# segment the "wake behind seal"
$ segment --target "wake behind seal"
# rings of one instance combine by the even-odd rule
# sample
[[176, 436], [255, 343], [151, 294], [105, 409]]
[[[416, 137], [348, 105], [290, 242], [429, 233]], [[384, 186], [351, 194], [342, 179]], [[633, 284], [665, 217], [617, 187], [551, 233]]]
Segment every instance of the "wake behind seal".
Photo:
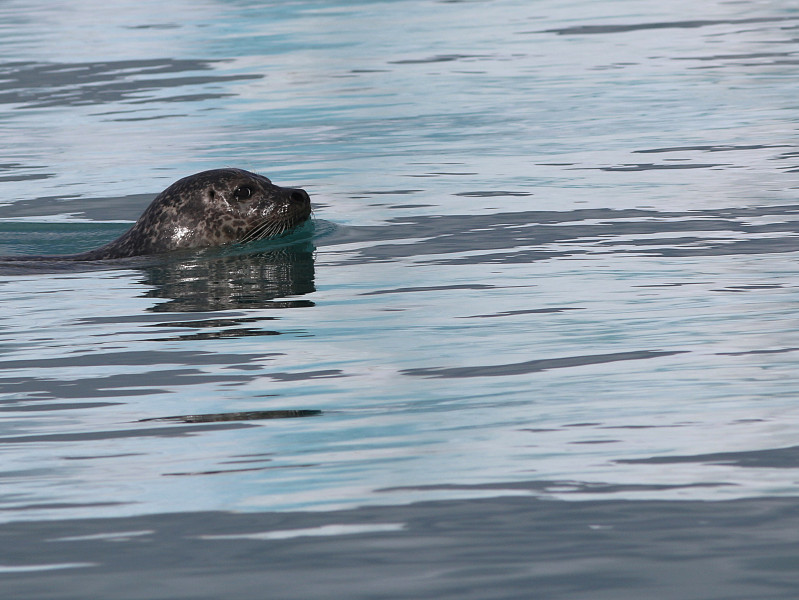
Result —
[[130, 230], [115, 240], [97, 249], [77, 254], [58, 256], [24, 256], [0, 257], [1, 261], [34, 260], [58, 260], [93, 261], [163, 253], [183, 249], [199, 249], [235, 243], [244, 243], [277, 236], [305, 222], [311, 215], [310, 198], [304, 190], [297, 188], [285, 188], [275, 185], [266, 177], [240, 169], [227, 168], [204, 171], [178, 180], [158, 195], [146, 209]]

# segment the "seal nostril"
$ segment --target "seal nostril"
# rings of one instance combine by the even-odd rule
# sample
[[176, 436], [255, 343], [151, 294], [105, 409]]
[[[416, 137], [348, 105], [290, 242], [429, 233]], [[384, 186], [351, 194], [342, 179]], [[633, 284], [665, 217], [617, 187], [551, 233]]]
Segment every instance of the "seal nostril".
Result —
[[295, 203], [304, 204], [310, 202], [310, 197], [305, 190], [299, 189], [293, 189], [290, 194], [290, 200]]

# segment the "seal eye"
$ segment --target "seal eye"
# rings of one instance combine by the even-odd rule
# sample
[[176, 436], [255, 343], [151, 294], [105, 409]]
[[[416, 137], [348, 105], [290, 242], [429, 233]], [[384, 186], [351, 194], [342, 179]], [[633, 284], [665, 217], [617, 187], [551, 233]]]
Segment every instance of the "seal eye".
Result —
[[245, 186], [240, 186], [235, 189], [233, 193], [234, 199], [239, 202], [249, 199], [252, 195], [252, 188]]

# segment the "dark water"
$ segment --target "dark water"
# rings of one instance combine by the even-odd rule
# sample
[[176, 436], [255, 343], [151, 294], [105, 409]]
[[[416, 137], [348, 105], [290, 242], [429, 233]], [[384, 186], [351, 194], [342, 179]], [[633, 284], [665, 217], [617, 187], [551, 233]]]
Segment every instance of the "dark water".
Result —
[[188, 173], [226, 165], [246, 168], [310, 191], [316, 222], [287, 238], [255, 246], [88, 264], [0, 262], [0, 596], [17, 599], [340, 598], [789, 599], [797, 596], [797, 426], [799, 147], [795, 125], [798, 11], [781, 2], [654, 3], [394, 0], [381, 2], [168, 2], [155, 4], [0, 3], [0, 255], [73, 253], [97, 247], [122, 233], [162, 188]]
[[679, 600], [714, 598], [793, 598], [796, 592], [796, 539], [797, 515], [795, 501], [784, 499], [739, 500], [721, 503], [645, 501], [555, 502], [524, 497], [423, 503], [408, 506], [374, 507], [330, 513], [183, 513], [126, 518], [3, 525], [0, 535], [17, 543], [16, 556], [28, 562], [47, 561], [50, 570], [4, 576], [7, 597], [65, 598], [74, 597], [215, 599], [220, 597], [337, 598], [379, 598], [504, 599], [529, 598], [624, 599], [647, 597]]

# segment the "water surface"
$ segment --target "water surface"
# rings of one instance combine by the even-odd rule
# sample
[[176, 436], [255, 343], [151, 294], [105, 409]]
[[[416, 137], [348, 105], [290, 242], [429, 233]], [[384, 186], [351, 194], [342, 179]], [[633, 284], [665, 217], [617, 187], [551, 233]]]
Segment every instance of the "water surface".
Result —
[[777, 2], [662, 3], [474, 1], [224, 2], [101, 5], [87, 1], [64, 6], [44, 1], [0, 5], [0, 255], [71, 253], [99, 246], [123, 232], [163, 187], [192, 172], [225, 165], [246, 168], [310, 192], [316, 225], [276, 244], [85, 265], [7, 263], [0, 267], [0, 577], [14, 598], [261, 598], [265, 585], [284, 598], [519, 598], [535, 586], [546, 598], [794, 598], [797, 587], [793, 525], [797, 492], [797, 259], [799, 159], [795, 121], [798, 12]]

